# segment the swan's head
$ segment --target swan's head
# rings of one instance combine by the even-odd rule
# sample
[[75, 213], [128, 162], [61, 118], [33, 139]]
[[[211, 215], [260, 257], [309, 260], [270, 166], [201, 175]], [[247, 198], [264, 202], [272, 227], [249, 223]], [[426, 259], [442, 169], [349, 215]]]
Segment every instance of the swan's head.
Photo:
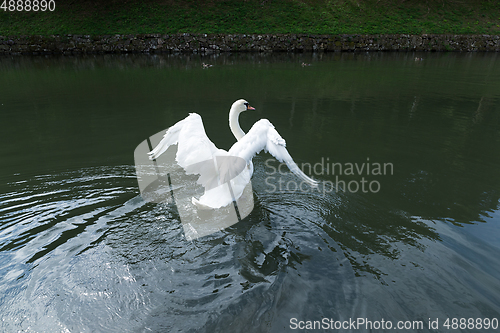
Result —
[[240, 99], [233, 103], [231, 110], [233, 110], [239, 113], [242, 112], [249, 110], [255, 110], [255, 108], [249, 105], [249, 104], [246, 100], [242, 99]]

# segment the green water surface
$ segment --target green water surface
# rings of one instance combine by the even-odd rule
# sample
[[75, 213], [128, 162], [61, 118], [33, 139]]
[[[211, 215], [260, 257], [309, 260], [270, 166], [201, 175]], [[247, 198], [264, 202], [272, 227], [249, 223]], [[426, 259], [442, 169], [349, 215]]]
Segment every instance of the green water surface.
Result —
[[[444, 331], [446, 318], [500, 318], [500, 64], [497, 53], [347, 53], [339, 54], [225, 54], [217, 56], [183, 55], [105, 55], [70, 57], [0, 57], [0, 326], [5, 331], [49, 332], [82, 331], [131, 332], [155, 331], [184, 332], [289, 332], [298, 321], [351, 320], [392, 321], [393, 329], [371, 328], [375, 332], [394, 331], [399, 320], [423, 323], [412, 331], [431, 332]], [[240, 115], [241, 126], [245, 132], [259, 119], [268, 118], [287, 143], [287, 150], [303, 170], [321, 183], [318, 189], [295, 188], [296, 179], [264, 152], [254, 158], [253, 188], [255, 208], [246, 219], [225, 230], [194, 241], [186, 241], [175, 205], [146, 203], [140, 196], [134, 169], [134, 149], [140, 142], [195, 112], [201, 114], [208, 137], [220, 148], [228, 150], [235, 141], [228, 127], [228, 108], [238, 98], [245, 98], [257, 110]], [[439, 318], [439, 331], [428, 325]], [[214, 65], [203, 70], [202, 62]], [[357, 331], [370, 331], [364, 324]]]

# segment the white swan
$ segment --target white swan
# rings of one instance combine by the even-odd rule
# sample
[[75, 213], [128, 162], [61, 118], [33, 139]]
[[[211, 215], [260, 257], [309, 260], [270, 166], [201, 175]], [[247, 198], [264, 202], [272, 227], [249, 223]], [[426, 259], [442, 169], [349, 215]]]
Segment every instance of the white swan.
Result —
[[233, 103], [229, 113], [229, 126], [237, 141], [228, 152], [218, 148], [210, 141], [205, 132], [201, 117], [195, 113], [190, 113], [188, 117], [178, 122], [167, 130], [163, 138], [149, 154], [149, 159], [156, 159], [172, 145], [177, 144], [178, 148], [176, 159], [177, 163], [189, 174], [199, 174], [198, 183], [204, 186], [205, 192], [199, 200], [193, 197], [192, 201], [199, 209], [214, 209], [226, 206], [239, 198], [242, 194], [245, 187], [249, 182], [253, 172], [252, 157], [264, 149], [281, 162], [285, 162], [291, 171], [311, 186], [315, 187], [319, 183], [303, 173], [295, 163], [285, 147], [286, 143], [267, 119], [262, 119], [256, 122], [246, 135], [239, 125], [239, 116], [242, 111], [255, 110], [246, 100], [240, 99]]

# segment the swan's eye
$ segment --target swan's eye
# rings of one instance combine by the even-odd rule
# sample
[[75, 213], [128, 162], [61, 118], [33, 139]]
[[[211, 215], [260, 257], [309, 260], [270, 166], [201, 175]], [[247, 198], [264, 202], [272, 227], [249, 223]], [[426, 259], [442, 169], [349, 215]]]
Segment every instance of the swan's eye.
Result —
[[244, 103], [244, 105], [248, 107], [249, 105], [249, 103]]

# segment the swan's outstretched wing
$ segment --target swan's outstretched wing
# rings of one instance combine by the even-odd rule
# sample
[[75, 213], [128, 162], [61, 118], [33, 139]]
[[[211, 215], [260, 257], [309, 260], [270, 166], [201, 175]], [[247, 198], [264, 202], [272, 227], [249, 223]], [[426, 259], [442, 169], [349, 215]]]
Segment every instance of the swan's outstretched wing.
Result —
[[201, 116], [193, 112], [189, 116], [169, 128], [163, 138], [153, 150], [149, 154], [149, 159], [156, 159], [168, 149], [171, 145], [178, 144], [178, 149], [176, 159], [177, 163], [186, 170], [186, 174], [202, 174], [201, 170], [192, 167], [200, 163], [210, 160], [219, 153], [219, 149], [210, 141], [205, 132]]
[[286, 148], [286, 142], [279, 134], [271, 123], [266, 119], [262, 119], [255, 123], [248, 133], [240, 140], [232, 146], [228, 153], [231, 156], [237, 156], [242, 158], [249, 162], [258, 153], [263, 150], [268, 152], [275, 157], [278, 161], [286, 163], [289, 169], [295, 174], [310, 185], [313, 186], [317, 186], [318, 182], [305, 175], [292, 159]]
[[[180, 121], [168, 129], [165, 135], [155, 148], [149, 154], [151, 159], [156, 159], [169, 148], [169, 146], [177, 144], [176, 163], [185, 170], [186, 174], [195, 174], [200, 176], [197, 182], [205, 188], [205, 194], [198, 200], [193, 197], [193, 203], [200, 208], [219, 208], [230, 204], [233, 200], [238, 199], [252, 175], [241, 171], [246, 170], [246, 161], [238, 157], [230, 157], [226, 151], [217, 148], [208, 138], [205, 132], [201, 118], [198, 114], [192, 113], [187, 117]], [[226, 183], [231, 182], [233, 194]]]

